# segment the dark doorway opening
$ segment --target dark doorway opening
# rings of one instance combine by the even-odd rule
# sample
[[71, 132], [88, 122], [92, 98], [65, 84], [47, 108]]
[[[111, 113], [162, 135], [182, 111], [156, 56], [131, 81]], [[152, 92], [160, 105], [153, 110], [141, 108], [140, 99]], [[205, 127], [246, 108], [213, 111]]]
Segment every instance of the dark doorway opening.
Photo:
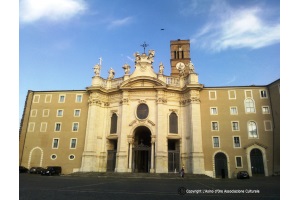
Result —
[[263, 175], [264, 173], [264, 168], [262, 152], [258, 149], [253, 149], [252, 151], [251, 149], [250, 155], [251, 165], [252, 175], [260, 174]]
[[171, 139], [169, 139], [168, 142], [168, 172], [178, 172], [180, 169], [180, 146], [179, 140]]
[[216, 178], [228, 178], [228, 173], [227, 158], [225, 154], [220, 152], [216, 154], [214, 160], [215, 158], [215, 172]]
[[109, 140], [108, 148], [107, 153], [107, 172], [113, 172], [115, 171], [116, 163], [117, 144], [117, 140]]
[[151, 133], [149, 129], [146, 127], [142, 126], [137, 128], [136, 127], [134, 140], [133, 155], [133, 171], [135, 172], [146, 173], [150, 172], [151, 160]]

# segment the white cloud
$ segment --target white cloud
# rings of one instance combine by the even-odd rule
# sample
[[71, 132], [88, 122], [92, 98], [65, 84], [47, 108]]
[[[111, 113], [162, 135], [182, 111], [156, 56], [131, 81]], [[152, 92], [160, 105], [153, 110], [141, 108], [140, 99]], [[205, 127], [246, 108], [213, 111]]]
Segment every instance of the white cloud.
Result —
[[216, 52], [225, 50], [230, 48], [234, 49], [243, 48], [249, 48], [253, 49], [260, 48], [279, 42], [280, 38], [280, 27], [279, 22], [273, 23], [264, 20], [264, 9], [259, 7], [246, 8], [234, 9], [225, 3], [219, 5], [214, 4], [210, 12], [211, 16], [217, 16], [217, 18], [210, 18], [210, 21], [197, 31], [191, 38], [191, 42], [204, 49]]
[[116, 28], [118, 27], [127, 25], [131, 23], [133, 19], [132, 17], [126, 17], [126, 18], [115, 20], [111, 20], [113, 21], [109, 22], [109, 24], [107, 28], [110, 29]]
[[82, 0], [21, 0], [20, 3], [20, 22], [27, 23], [29, 23], [44, 19], [51, 21], [58, 21], [67, 20], [77, 15], [83, 13], [86, 9], [87, 11], [87, 4]]

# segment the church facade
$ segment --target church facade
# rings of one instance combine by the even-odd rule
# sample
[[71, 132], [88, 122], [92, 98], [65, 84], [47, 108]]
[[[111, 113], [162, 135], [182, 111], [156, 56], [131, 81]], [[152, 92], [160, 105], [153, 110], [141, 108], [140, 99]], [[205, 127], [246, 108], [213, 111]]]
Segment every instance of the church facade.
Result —
[[123, 65], [124, 76], [116, 79], [112, 68], [107, 79], [100, 76], [102, 62], [94, 66], [94, 74], [92, 78], [91, 85], [84, 90], [28, 91], [20, 128], [19, 155], [19, 164], [29, 168], [35, 166], [62, 166], [62, 172], [66, 174], [77, 172], [113, 172], [136, 173], [171, 173], [178, 172], [183, 166], [186, 173], [197, 174], [204, 174], [214, 178], [222, 177], [235, 178], [237, 171], [248, 171], [251, 176], [258, 174], [269, 176], [280, 172], [280, 100], [279, 95], [280, 79], [263, 86], [206, 87], [198, 81], [198, 75], [190, 57], [190, 40], [175, 40], [170, 42], [171, 64], [171, 76], [164, 75], [164, 65], [160, 63], [158, 73], [154, 71], [153, 66], [155, 51], [150, 49], [148, 53], [135, 53], [135, 66]]

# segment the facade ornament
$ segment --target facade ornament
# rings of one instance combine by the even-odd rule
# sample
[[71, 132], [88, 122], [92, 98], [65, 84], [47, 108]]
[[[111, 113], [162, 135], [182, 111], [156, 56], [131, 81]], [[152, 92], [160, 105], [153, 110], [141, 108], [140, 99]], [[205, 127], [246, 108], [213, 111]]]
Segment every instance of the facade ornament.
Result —
[[100, 76], [100, 74], [101, 66], [98, 64], [96, 64], [93, 69], [94, 69], [94, 72], [95, 76]]
[[186, 66], [189, 68], [189, 73], [191, 73], [189, 74], [194, 73], [194, 66], [191, 60]]
[[179, 67], [178, 71], [179, 69], [179, 75], [180, 77], [184, 77], [185, 73], [184, 69], [180, 69]]
[[110, 70], [107, 72], [109, 73], [108, 80], [112, 80], [114, 78], [115, 72], [111, 67]]
[[149, 58], [153, 58], [155, 55], [155, 50], [149, 50], [148, 52], [148, 56]]
[[167, 103], [167, 99], [165, 98], [160, 98], [162, 97], [158, 98], [157, 98], [156, 102], [157, 100], [157, 103]]
[[125, 66], [124, 64], [122, 68], [124, 69], [125, 75], [128, 75], [130, 71], [130, 67], [131, 68], [128, 64], [125, 64]]
[[164, 68], [163, 63], [162, 65], [162, 61], [159, 66], [159, 74], [163, 74]]

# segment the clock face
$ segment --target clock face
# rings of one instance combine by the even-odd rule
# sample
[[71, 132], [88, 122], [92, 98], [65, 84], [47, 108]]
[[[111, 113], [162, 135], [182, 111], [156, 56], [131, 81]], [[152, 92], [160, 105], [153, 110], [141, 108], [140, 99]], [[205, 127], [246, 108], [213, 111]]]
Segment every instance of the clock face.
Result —
[[181, 62], [179, 62], [176, 64], [176, 68], [179, 70], [183, 70], [185, 68], [185, 64]]

